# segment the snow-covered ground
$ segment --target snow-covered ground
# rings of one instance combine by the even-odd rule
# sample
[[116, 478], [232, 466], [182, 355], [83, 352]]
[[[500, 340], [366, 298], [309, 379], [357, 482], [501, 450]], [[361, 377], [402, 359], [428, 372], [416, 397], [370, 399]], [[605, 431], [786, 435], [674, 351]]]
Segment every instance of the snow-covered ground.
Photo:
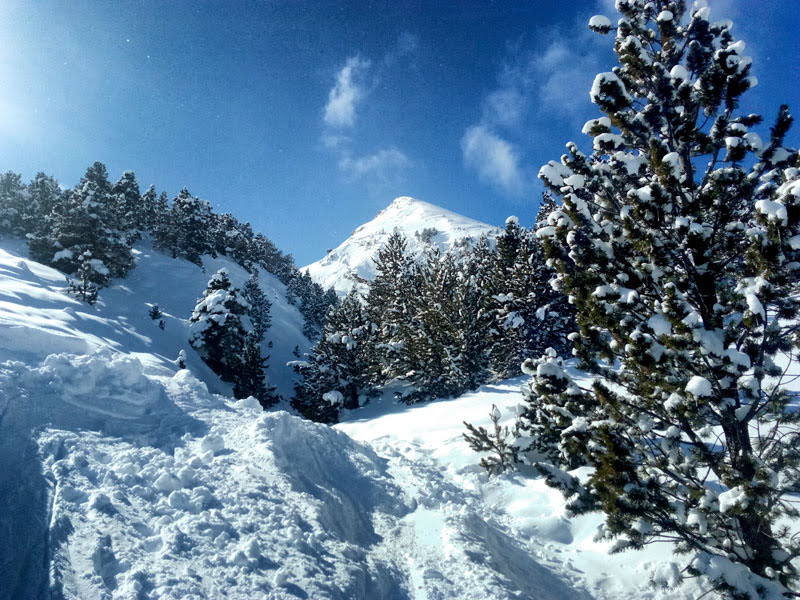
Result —
[[[92, 307], [63, 293], [67, 285], [64, 273], [28, 259], [26, 244], [18, 239], [0, 240], [0, 361], [11, 359], [29, 362], [51, 353], [62, 352], [84, 354], [103, 348], [108, 348], [138, 357], [144, 365], [148, 374], [169, 374], [175, 370], [175, 361], [181, 349], [186, 352], [191, 370], [201, 373], [214, 392], [229, 392], [231, 387], [215, 378], [188, 344], [188, 320], [211, 275], [221, 268], [226, 268], [233, 285], [241, 288], [250, 275], [236, 263], [224, 257], [203, 257], [203, 268], [181, 259], [175, 259], [152, 249], [148, 243], [139, 243], [133, 251], [137, 266], [128, 276], [111, 287], [101, 290], [98, 303]], [[287, 303], [285, 286], [272, 274], [261, 272], [259, 281], [271, 304], [272, 326], [267, 333], [263, 355], [270, 355], [268, 372], [269, 380], [285, 398], [291, 397], [295, 375], [285, 364], [294, 359], [292, 352], [296, 345], [305, 353], [311, 345], [302, 333], [303, 319], [297, 308]], [[158, 304], [164, 315], [165, 327], [162, 331], [148, 315], [151, 304]]]
[[432, 204], [408, 197], [399, 197], [370, 221], [360, 226], [341, 244], [318, 261], [304, 267], [300, 271], [308, 271], [313, 280], [327, 289], [332, 287], [340, 294], [345, 295], [354, 287], [362, 292], [366, 291], [365, 282], [373, 279], [375, 275], [373, 258], [395, 229], [407, 238], [409, 254], [420, 257], [429, 247], [439, 247], [444, 253], [456, 244], [474, 242], [484, 235], [495, 237], [503, 230], [452, 212]]
[[[412, 599], [416, 600], [697, 598], [703, 591], [693, 581], [678, 589], [653, 588], [649, 581], [670, 582], [674, 575], [669, 546], [652, 547], [644, 552], [608, 556], [606, 546], [592, 540], [600, 516], [566, 519], [562, 497], [539, 481], [508, 475], [488, 479], [462, 437], [463, 420], [487, 427], [492, 403], [511, 421], [524, 378], [486, 386], [462, 397], [413, 406], [397, 405], [388, 395], [355, 412], [334, 428], [305, 421], [282, 410], [263, 412], [253, 399], [238, 401], [212, 393], [225, 390], [186, 346], [190, 369], [179, 370], [172, 360], [186, 339], [185, 318], [208, 275], [140, 247], [138, 268], [120, 286], [101, 291], [102, 305], [87, 307], [62, 295], [63, 276], [26, 258], [20, 244], [3, 242], [0, 260], [0, 599], [55, 598]], [[293, 347], [299, 322], [291, 306], [274, 311], [272, 334], [286, 335]], [[147, 318], [146, 302], [158, 302], [168, 316], [165, 332]]]

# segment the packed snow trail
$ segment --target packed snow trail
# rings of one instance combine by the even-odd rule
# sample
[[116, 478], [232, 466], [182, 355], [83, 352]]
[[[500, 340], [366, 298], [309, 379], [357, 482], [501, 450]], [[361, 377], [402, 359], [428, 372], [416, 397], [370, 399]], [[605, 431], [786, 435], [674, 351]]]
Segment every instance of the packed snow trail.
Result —
[[389, 460], [334, 428], [306, 422], [283, 411], [264, 413], [253, 399], [233, 402], [212, 394], [186, 369], [170, 377], [147, 377], [139, 360], [106, 351], [94, 356], [52, 355], [37, 367], [7, 361], [2, 367], [4, 461], [2, 530], [18, 543], [5, 545], [0, 579], [4, 598], [186, 598], [474, 598], [582, 598], [587, 596], [530, 558], [491, 515], [479, 496], [456, 488], [431, 462], [410, 460], [386, 447]]

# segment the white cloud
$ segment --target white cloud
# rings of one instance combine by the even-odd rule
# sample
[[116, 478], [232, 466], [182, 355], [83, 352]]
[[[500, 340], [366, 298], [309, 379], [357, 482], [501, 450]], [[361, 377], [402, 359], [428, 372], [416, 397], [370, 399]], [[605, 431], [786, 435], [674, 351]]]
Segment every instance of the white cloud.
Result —
[[406, 154], [394, 145], [389, 145], [370, 154], [360, 154], [360, 128], [356, 126], [358, 107], [369, 96], [371, 102], [380, 102], [381, 81], [388, 76], [396, 76], [396, 72], [401, 72], [404, 66], [411, 66], [420, 41], [415, 34], [403, 31], [382, 56], [375, 57], [374, 61], [355, 55], [349, 58], [337, 74], [335, 84], [329, 93], [324, 112], [324, 120], [320, 142], [338, 162], [338, 166], [345, 178], [351, 181], [362, 180], [368, 186], [376, 189], [402, 185], [404, 171], [413, 164]]
[[491, 131], [485, 125], [476, 125], [467, 129], [461, 141], [461, 145], [465, 163], [470, 167], [476, 170], [481, 178], [499, 187], [504, 191], [513, 195], [519, 195], [524, 189], [524, 177], [520, 167], [518, 153], [510, 143]]
[[389, 181], [397, 177], [401, 171], [411, 165], [411, 162], [403, 152], [393, 146], [376, 152], [377, 153], [354, 158], [348, 155], [343, 156], [339, 162], [340, 169], [353, 179], [359, 179], [368, 176], [384, 181]]
[[364, 89], [360, 82], [364, 72], [369, 68], [370, 62], [355, 56], [348, 59], [343, 68], [338, 72], [335, 85], [330, 91], [324, 114], [324, 120], [327, 125], [340, 128], [351, 127], [355, 124], [356, 108], [357, 104], [361, 101], [364, 95]]

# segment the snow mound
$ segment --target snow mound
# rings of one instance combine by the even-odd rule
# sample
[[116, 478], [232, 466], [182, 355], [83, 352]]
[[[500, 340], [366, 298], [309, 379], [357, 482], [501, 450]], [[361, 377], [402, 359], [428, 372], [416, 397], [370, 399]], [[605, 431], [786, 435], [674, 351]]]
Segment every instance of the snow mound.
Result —
[[342, 296], [354, 288], [362, 292], [366, 291], [366, 283], [375, 277], [373, 258], [396, 228], [408, 239], [408, 250], [414, 256], [421, 256], [428, 248], [433, 247], [446, 251], [457, 245], [476, 241], [483, 235], [494, 237], [503, 231], [499, 228], [494, 227], [411, 197], [398, 197], [373, 219], [357, 228], [350, 237], [320, 260], [300, 269], [308, 272], [314, 281], [326, 288], [332, 287]]

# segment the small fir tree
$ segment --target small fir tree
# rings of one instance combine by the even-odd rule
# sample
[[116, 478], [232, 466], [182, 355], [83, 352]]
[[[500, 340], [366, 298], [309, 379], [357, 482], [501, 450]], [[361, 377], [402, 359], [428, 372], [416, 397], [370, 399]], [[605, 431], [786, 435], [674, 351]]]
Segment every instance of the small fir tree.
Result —
[[307, 418], [320, 422], [333, 423], [338, 421], [341, 410], [358, 408], [375, 393], [370, 377], [372, 370], [371, 363], [374, 359], [374, 338], [378, 327], [370, 321], [362, 304], [355, 292], [351, 292], [339, 305], [330, 308], [321, 338], [306, 361], [298, 361], [294, 367], [303, 377], [296, 385], [292, 406]]
[[199, 299], [190, 319], [190, 343], [209, 366], [223, 381], [234, 382], [244, 350], [247, 332], [242, 319], [247, 313], [248, 307], [237, 289], [233, 287], [225, 269], [220, 269], [211, 277], [202, 298]]
[[279, 402], [274, 386], [268, 386], [265, 371], [267, 361], [269, 357], [263, 357], [261, 350], [261, 341], [255, 333], [251, 332], [246, 338], [236, 370], [234, 381], [234, 397], [239, 398], [255, 397], [265, 409]]
[[91, 253], [87, 251], [81, 257], [77, 271], [77, 280], [68, 279], [68, 286], [67, 293], [75, 296], [90, 305], [94, 305], [98, 298], [98, 287], [94, 282], [101, 279], [107, 271], [102, 263], [96, 259], [92, 258]]
[[149, 317], [154, 321], [158, 321], [158, 325], [160, 329], [165, 330], [165, 322], [163, 318], [164, 316], [158, 305], [154, 303], [148, 312]]
[[272, 305], [259, 285], [259, 274], [258, 269], [254, 269], [250, 277], [243, 287], [242, 294], [249, 306], [248, 313], [256, 339], [259, 343], [264, 340], [265, 335], [271, 324], [271, 316], [270, 311]]
[[117, 183], [113, 187], [112, 194], [118, 227], [125, 235], [130, 245], [141, 239], [142, 232], [144, 228], [144, 221], [143, 204], [138, 182], [133, 171], [125, 171]]

